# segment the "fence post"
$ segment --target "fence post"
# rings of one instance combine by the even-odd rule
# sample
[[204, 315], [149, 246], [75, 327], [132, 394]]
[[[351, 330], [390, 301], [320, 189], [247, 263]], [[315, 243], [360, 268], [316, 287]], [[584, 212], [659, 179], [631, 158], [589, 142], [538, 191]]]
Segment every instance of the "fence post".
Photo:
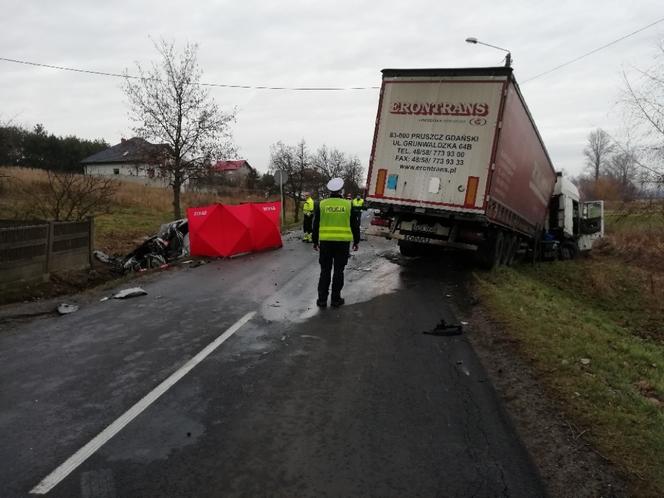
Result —
[[90, 269], [92, 269], [93, 265], [93, 252], [94, 248], [95, 230], [94, 216], [88, 216], [89, 228], [88, 227], [89, 234], [89, 249], [88, 247]]
[[46, 249], [46, 264], [45, 273], [48, 274], [50, 273], [52, 260], [53, 256], [52, 256], [54, 240], [54, 221], [50, 220], [48, 223], [48, 229]]

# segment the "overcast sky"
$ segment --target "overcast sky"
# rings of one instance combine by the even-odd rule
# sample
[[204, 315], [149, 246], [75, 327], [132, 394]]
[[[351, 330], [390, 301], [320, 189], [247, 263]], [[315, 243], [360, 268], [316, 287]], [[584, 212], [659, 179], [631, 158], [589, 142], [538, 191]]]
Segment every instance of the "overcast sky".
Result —
[[[664, 22], [578, 62], [527, 83], [532, 77], [664, 17], [663, 0], [521, 1], [361, 1], [196, 1], [116, 1], [100, 3], [81, 0], [40, 1], [32, 0], [2, 0], [3, 19], [0, 34], [0, 57], [118, 73], [157, 58], [150, 37], [199, 43], [199, 59], [205, 82], [277, 86], [380, 86], [381, 68], [465, 67], [502, 65], [503, 52], [463, 42], [468, 36], [512, 50], [515, 74], [556, 168], [577, 175], [584, 165], [582, 152], [588, 133], [598, 126], [619, 134], [621, 117], [619, 105], [622, 71], [654, 64], [658, 41], [664, 37]], [[270, 145], [280, 140], [293, 145], [303, 138], [313, 150], [324, 143], [359, 157], [366, 169], [368, 164], [379, 90], [318, 92], [212, 89], [212, 95], [222, 107], [238, 107], [234, 136], [242, 157], [263, 172], [268, 168]], [[133, 135], [120, 79], [39, 68], [0, 61], [0, 121], [10, 120], [30, 127], [41, 122], [51, 133], [103, 139], [113, 144]]]

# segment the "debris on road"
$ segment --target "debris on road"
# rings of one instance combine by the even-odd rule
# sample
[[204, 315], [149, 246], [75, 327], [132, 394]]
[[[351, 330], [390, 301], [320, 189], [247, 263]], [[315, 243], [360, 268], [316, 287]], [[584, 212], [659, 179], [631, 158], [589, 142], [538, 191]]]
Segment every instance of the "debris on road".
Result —
[[65, 315], [73, 313], [79, 310], [79, 306], [77, 305], [62, 303], [57, 308], [58, 313], [61, 315]]
[[462, 335], [462, 324], [449, 324], [443, 319], [440, 321], [433, 330], [427, 331], [422, 332], [428, 335], [447, 336]]
[[161, 226], [159, 233], [148, 238], [133, 251], [123, 257], [110, 256], [100, 251], [93, 251], [94, 257], [99, 261], [113, 266], [112, 271], [121, 275], [130, 272], [138, 272], [154, 268], [167, 268], [168, 263], [189, 255], [189, 232], [187, 219], [181, 219]]
[[147, 292], [143, 289], [139, 287], [133, 287], [135, 288], [130, 288], [120, 291], [113, 295], [113, 299], [124, 299], [141, 296], [143, 295], [147, 295]]
[[93, 251], [93, 256], [99, 261], [105, 264], [113, 264], [114, 258], [108, 255], [101, 251], [97, 250]]

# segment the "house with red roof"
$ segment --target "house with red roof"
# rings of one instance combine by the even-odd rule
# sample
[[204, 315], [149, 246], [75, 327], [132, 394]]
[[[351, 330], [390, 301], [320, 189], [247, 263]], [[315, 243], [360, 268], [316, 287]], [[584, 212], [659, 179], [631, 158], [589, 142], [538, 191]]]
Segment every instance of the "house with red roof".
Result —
[[211, 170], [212, 174], [215, 176], [224, 178], [225, 183], [236, 185], [244, 185], [248, 175], [255, 169], [246, 160], [240, 159], [242, 160], [220, 160], [213, 164]]

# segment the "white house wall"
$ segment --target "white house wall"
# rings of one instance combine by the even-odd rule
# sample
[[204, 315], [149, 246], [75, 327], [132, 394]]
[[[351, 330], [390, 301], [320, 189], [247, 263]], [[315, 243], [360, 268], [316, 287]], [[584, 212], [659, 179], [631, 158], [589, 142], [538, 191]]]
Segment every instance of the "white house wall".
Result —
[[111, 176], [131, 176], [148, 177], [147, 170], [149, 165], [143, 164], [136, 165], [118, 164], [97, 164], [93, 165], [85, 165], [85, 173], [90, 175]]
[[[105, 164], [85, 165], [85, 174], [99, 176], [110, 176], [125, 181], [129, 181], [145, 185], [160, 186], [168, 186], [168, 179], [159, 177], [158, 174], [158, 168], [145, 164], [133, 165], [112, 163], [110, 164]], [[155, 177], [149, 177], [147, 172], [149, 168], [155, 169]]]

